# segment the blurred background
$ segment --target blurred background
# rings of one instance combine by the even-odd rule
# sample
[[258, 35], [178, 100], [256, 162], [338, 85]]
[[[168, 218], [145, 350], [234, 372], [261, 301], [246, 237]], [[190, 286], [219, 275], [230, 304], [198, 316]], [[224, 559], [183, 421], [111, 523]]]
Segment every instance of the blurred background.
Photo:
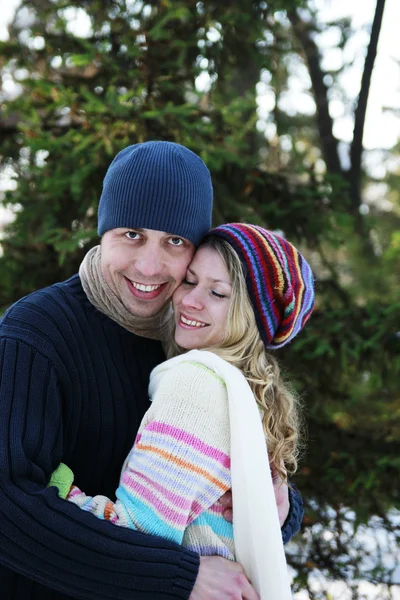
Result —
[[75, 273], [86, 250], [96, 244], [96, 210], [104, 173], [115, 154], [126, 145], [153, 139], [175, 140], [200, 154], [211, 170], [215, 193], [214, 223], [243, 220], [278, 230], [301, 248], [315, 269], [318, 305], [304, 333], [288, 348], [280, 351], [281, 365], [300, 393], [305, 406], [308, 435], [307, 447], [294, 480], [303, 495], [306, 513], [301, 533], [287, 548], [296, 600], [382, 600], [400, 598], [400, 474], [400, 291], [400, 46], [399, 41], [400, 3], [396, 0], [271, 0], [178, 1], [90, 0], [79, 2], [64, 0], [1, 0], [0, 41], [0, 311], [25, 294]]

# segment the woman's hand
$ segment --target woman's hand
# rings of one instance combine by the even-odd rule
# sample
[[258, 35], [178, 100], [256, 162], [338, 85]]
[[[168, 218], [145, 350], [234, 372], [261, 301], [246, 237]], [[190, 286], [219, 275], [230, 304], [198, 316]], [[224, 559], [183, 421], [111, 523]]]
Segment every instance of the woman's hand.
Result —
[[[273, 462], [270, 465], [274, 491], [277, 505], [280, 525], [282, 527], [286, 521], [289, 511], [290, 506], [289, 499], [288, 486], [283, 482]], [[232, 491], [227, 491], [219, 500], [224, 507], [223, 516], [228, 522], [232, 522], [233, 515], [232, 498]]]
[[278, 472], [274, 463], [270, 463], [271, 473], [273, 484], [274, 492], [278, 510], [279, 520], [281, 528], [284, 524], [288, 516], [290, 507], [289, 498], [289, 490], [287, 484], [283, 482]]
[[222, 496], [221, 497], [219, 501], [220, 503], [224, 508], [223, 512], [223, 516], [228, 522], [232, 523], [233, 516], [232, 505], [232, 494], [231, 490], [229, 490]]

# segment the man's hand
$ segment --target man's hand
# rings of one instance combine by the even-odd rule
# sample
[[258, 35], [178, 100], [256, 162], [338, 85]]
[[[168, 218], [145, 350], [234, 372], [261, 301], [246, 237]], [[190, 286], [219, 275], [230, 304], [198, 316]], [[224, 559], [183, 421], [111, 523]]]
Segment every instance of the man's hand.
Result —
[[220, 557], [214, 556], [209, 557], [205, 556], [200, 558], [200, 566], [195, 585], [190, 596], [189, 600], [259, 600], [259, 596], [248, 581], [243, 568], [240, 564]]
[[[277, 505], [280, 525], [282, 527], [285, 522], [288, 515], [290, 506], [289, 499], [288, 487], [282, 480], [278, 473], [275, 465], [272, 462], [270, 465], [274, 491]], [[228, 490], [220, 499], [220, 503], [224, 506], [223, 516], [227, 521], [232, 522], [232, 492]]]

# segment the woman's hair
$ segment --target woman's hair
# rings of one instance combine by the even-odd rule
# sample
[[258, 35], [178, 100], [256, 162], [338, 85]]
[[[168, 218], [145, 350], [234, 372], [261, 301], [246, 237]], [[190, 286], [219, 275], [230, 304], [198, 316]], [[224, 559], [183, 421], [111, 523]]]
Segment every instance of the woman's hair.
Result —
[[[301, 444], [300, 433], [300, 405], [299, 398], [282, 379], [277, 361], [266, 350], [257, 328], [254, 312], [247, 290], [243, 268], [238, 255], [228, 242], [211, 234], [205, 238], [200, 247], [211, 247], [217, 251], [226, 265], [232, 284], [232, 292], [230, 305], [227, 317], [226, 331], [223, 341], [217, 346], [207, 348], [241, 370], [249, 384], [261, 411], [263, 426], [268, 448], [269, 455], [283, 481], [287, 481], [286, 471], [291, 474], [295, 473]], [[173, 342], [168, 353], [169, 357], [183, 351]]]

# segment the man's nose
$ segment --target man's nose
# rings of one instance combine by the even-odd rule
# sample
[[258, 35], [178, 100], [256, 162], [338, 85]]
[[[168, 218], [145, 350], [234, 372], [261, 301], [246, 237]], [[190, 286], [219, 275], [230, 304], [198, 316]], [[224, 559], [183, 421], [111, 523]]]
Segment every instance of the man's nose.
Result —
[[150, 248], [146, 249], [144, 248], [140, 250], [140, 255], [136, 258], [135, 263], [135, 268], [137, 272], [147, 278], [154, 277], [161, 275], [163, 270], [163, 264], [162, 257], [159, 250]]

